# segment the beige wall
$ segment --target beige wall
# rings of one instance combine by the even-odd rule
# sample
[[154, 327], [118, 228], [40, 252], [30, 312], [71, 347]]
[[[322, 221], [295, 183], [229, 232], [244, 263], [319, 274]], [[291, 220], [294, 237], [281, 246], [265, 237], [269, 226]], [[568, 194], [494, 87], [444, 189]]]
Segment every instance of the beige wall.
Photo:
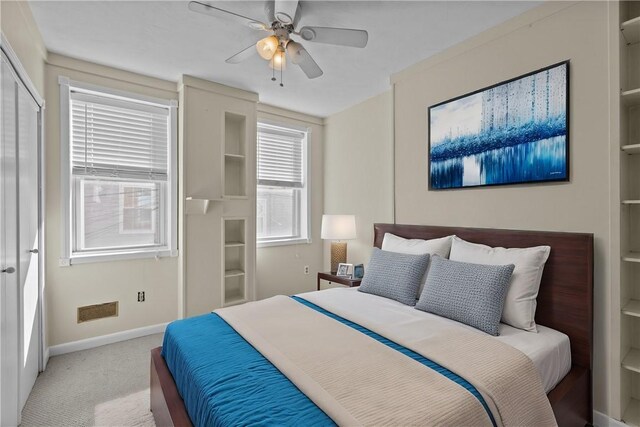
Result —
[[[170, 321], [178, 316], [178, 258], [149, 259], [91, 263], [60, 267], [61, 243], [60, 118], [58, 76], [65, 76], [73, 80], [165, 99], [178, 99], [175, 84], [114, 69], [50, 54], [46, 70], [46, 127], [45, 131], [46, 149], [46, 212], [45, 216], [46, 238], [46, 300], [49, 346], [73, 341]], [[78, 306], [114, 301], [119, 301], [119, 316], [81, 324], [77, 324], [76, 311]], [[137, 291], [146, 291], [146, 302], [137, 303]]]
[[[348, 262], [356, 264], [368, 262], [373, 242], [373, 222], [393, 222], [393, 112], [392, 91], [387, 91], [326, 119], [325, 136], [324, 213], [331, 214], [352, 214], [356, 216], [357, 239], [348, 242]], [[330, 242], [325, 242], [324, 270], [328, 271], [330, 262], [329, 252]]]
[[[320, 227], [323, 210], [323, 161], [324, 129], [322, 119], [262, 104], [258, 104], [258, 119], [265, 119], [275, 122], [308, 127], [311, 131], [311, 135], [308, 148], [309, 182], [310, 187], [309, 192], [311, 213], [311, 243], [281, 246], [263, 247], [257, 249], [256, 280], [257, 298], [261, 299], [280, 294], [288, 295], [315, 290], [316, 286], [316, 273], [322, 270], [322, 241], [320, 237]], [[309, 266], [309, 274], [304, 274], [304, 266]]]
[[[607, 349], [617, 345], [617, 332], [612, 330], [610, 311], [612, 288], [618, 285], [610, 283], [609, 224], [609, 67], [607, 6], [605, 2], [582, 2], [572, 5], [561, 3], [546, 4], [391, 77], [395, 87], [395, 167], [396, 221], [400, 223], [589, 232], [595, 235], [594, 409], [606, 413], [616, 414], [615, 390], [619, 389], [612, 372], [619, 367]], [[570, 59], [571, 98], [570, 103], [570, 182], [447, 191], [427, 191], [427, 107], [434, 104], [566, 59]]]
[[43, 41], [39, 31], [36, 25], [27, 2], [21, 1], [2, 1], [0, 4], [0, 29], [9, 42], [35, 87], [38, 91], [40, 95], [44, 97], [44, 62], [47, 56], [47, 52]]

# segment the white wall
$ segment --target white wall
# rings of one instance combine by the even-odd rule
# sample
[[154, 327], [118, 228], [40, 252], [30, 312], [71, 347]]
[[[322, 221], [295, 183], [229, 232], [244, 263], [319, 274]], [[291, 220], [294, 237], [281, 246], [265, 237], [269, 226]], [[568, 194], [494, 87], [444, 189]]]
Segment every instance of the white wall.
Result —
[[[393, 114], [392, 91], [387, 91], [326, 119], [325, 132], [324, 214], [354, 214], [356, 218], [357, 240], [348, 241], [347, 262], [355, 264], [368, 263], [373, 242], [373, 224], [377, 222], [393, 222]], [[330, 267], [330, 241], [325, 242], [324, 270], [328, 271]]]
[[[177, 99], [176, 84], [56, 55], [50, 53], [46, 70], [46, 95], [45, 135], [46, 147], [46, 204], [45, 208], [46, 248], [47, 321], [49, 346], [175, 320], [178, 312], [178, 258], [147, 259], [92, 263], [60, 267], [61, 244], [60, 112], [58, 76], [66, 76], [70, 79], [134, 93], [166, 99]], [[77, 307], [119, 300], [119, 316], [80, 324], [77, 323]], [[146, 301], [142, 303], [137, 302], [137, 291], [146, 291]]]
[[[607, 413], [618, 406], [614, 370], [620, 368], [608, 349], [616, 346], [619, 333], [611, 323], [612, 291], [618, 284], [610, 282], [609, 225], [609, 58], [607, 6], [605, 2], [580, 2], [576, 4], [562, 3], [546, 4], [391, 77], [395, 87], [395, 167], [396, 221], [400, 223], [584, 232], [595, 233], [594, 328], [594, 404], [596, 410]], [[570, 182], [442, 191], [427, 191], [427, 107], [432, 105], [566, 59], [570, 59]]]
[[[310, 128], [311, 134], [308, 147], [309, 183], [309, 191], [311, 214], [311, 243], [257, 248], [256, 278], [257, 298], [261, 299], [280, 294], [288, 295], [315, 290], [316, 286], [316, 273], [322, 270], [322, 241], [320, 237], [320, 227], [323, 210], [323, 149], [325, 137], [324, 132], [323, 120], [318, 118], [263, 104], [258, 104], [258, 119], [266, 119], [274, 122]], [[309, 266], [309, 274], [304, 274], [304, 266]]]

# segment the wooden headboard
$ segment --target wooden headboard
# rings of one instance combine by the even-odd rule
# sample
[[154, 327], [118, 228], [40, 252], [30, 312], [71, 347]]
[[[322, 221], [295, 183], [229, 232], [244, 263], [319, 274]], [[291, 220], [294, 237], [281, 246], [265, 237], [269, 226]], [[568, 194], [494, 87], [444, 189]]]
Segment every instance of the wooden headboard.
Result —
[[380, 249], [384, 234], [388, 232], [405, 238], [428, 239], [438, 238], [454, 234], [465, 240], [495, 247], [527, 247], [545, 245], [551, 246], [551, 252], [545, 267], [537, 300], [536, 323], [558, 330], [569, 336], [571, 345], [572, 363], [591, 371], [592, 362], [593, 302], [593, 234], [573, 233], [472, 228], [387, 224], [374, 224], [374, 245]]

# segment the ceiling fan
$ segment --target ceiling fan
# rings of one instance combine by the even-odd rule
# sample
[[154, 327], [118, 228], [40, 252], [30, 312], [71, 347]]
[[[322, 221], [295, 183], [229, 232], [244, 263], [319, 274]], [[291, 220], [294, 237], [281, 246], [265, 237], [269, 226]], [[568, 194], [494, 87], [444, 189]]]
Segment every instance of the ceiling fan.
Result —
[[268, 0], [265, 7], [267, 18], [270, 24], [227, 10], [215, 6], [210, 3], [198, 1], [191, 1], [188, 6], [191, 11], [209, 15], [232, 19], [254, 30], [270, 32], [271, 34], [228, 58], [225, 62], [232, 64], [240, 63], [257, 53], [268, 62], [273, 71], [273, 75], [271, 80], [275, 81], [275, 71], [280, 71], [281, 77], [280, 86], [283, 86], [282, 79], [282, 72], [286, 65], [287, 59], [299, 66], [309, 79], [320, 77], [324, 73], [301, 43], [291, 39], [291, 36], [297, 36], [306, 41], [336, 45], [363, 48], [368, 44], [368, 31], [354, 29], [308, 26], [296, 29], [302, 10], [298, 0]]

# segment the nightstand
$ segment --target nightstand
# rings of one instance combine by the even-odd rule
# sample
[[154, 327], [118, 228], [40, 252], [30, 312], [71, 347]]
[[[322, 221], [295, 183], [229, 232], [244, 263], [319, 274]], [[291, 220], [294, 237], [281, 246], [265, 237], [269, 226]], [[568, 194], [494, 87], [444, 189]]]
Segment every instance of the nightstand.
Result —
[[362, 279], [353, 279], [346, 277], [342, 276], [338, 276], [334, 274], [326, 272], [318, 272], [317, 277], [317, 290], [320, 290], [320, 284], [321, 280], [325, 280], [329, 282], [329, 283], [333, 282], [344, 285], [348, 287], [356, 287], [360, 285]]

